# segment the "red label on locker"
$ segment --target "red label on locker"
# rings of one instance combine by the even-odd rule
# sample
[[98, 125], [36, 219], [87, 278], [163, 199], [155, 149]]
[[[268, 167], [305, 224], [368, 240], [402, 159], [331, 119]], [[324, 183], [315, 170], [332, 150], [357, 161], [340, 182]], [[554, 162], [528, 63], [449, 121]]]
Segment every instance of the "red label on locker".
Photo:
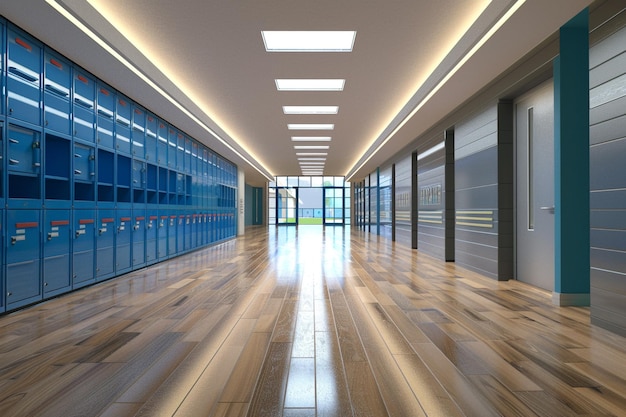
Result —
[[83, 225], [88, 224], [93, 224], [94, 222], [94, 220], [92, 219], [81, 219], [80, 221], [79, 219], [79, 224]]
[[51, 221], [51, 226], [62, 226], [69, 225], [69, 220], [58, 220], [54, 221]]
[[27, 43], [23, 40], [19, 38], [16, 38], [15, 40], [17, 44], [21, 46], [29, 51], [32, 51], [32, 47]]
[[16, 227], [17, 229], [36, 228], [40, 225], [39, 224], [38, 222], [19, 222], [21, 223], [16, 223]]
[[114, 219], [112, 218], [102, 218], [101, 221], [103, 223], [113, 223], [114, 221]]

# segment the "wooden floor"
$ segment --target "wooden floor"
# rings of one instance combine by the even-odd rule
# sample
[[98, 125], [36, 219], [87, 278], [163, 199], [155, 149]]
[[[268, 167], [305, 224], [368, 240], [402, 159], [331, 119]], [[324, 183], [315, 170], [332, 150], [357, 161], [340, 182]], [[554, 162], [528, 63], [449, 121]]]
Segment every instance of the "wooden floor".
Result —
[[342, 227], [303, 226], [247, 230], [247, 236], [189, 254], [0, 318], [0, 417], [45, 416], [63, 417], [80, 416], [377, 416], [626, 416], [626, 339], [590, 325], [588, 308], [561, 308], [551, 305], [549, 293], [515, 282], [499, 283], [376, 236]]

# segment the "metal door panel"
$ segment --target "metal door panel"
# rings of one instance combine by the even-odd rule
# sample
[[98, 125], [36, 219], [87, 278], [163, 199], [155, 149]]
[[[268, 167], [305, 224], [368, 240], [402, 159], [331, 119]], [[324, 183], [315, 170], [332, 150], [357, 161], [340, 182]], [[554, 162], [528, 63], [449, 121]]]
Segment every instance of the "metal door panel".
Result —
[[114, 253], [116, 233], [115, 220], [115, 210], [98, 210], [96, 229], [96, 275], [98, 279], [103, 279], [112, 276], [115, 270], [115, 255]]
[[82, 286], [95, 281], [95, 267], [96, 231], [97, 220], [95, 210], [74, 210], [74, 217], [73, 266], [73, 279], [74, 289], [78, 286]]
[[534, 90], [516, 102], [516, 257], [516, 274], [518, 280], [549, 290], [554, 290], [554, 135], [554, 121], [553, 86], [551, 81]]
[[45, 295], [54, 295], [58, 293], [63, 289], [68, 290], [71, 285], [70, 256], [71, 238], [70, 234], [71, 230], [70, 214], [70, 210], [45, 210], [44, 214], [43, 231], [44, 235], [43, 252], [44, 263], [43, 266], [43, 275], [44, 291]]

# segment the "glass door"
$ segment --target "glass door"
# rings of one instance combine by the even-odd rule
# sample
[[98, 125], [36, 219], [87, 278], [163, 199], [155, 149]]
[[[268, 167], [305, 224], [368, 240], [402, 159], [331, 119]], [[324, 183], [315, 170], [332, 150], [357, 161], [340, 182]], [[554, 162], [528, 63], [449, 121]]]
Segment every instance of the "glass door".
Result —
[[297, 224], [298, 194], [298, 188], [278, 188], [276, 196], [276, 224], [281, 225], [293, 225]]
[[324, 188], [324, 225], [344, 225], [344, 188]]

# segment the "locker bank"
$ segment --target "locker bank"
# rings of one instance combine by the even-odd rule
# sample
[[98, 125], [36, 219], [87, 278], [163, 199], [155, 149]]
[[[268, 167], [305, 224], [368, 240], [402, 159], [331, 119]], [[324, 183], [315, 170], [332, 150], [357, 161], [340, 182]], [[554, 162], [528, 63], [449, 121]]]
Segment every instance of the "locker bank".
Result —
[[[5, 312], [108, 279], [235, 236], [236, 230], [234, 219], [237, 184], [237, 167], [233, 164], [57, 53], [3, 18], [0, 22], [2, 99], [0, 125], [1, 153], [2, 157], [0, 195], [2, 202], [2, 269], [0, 309]], [[209, 216], [219, 217], [220, 221], [208, 222]]]

